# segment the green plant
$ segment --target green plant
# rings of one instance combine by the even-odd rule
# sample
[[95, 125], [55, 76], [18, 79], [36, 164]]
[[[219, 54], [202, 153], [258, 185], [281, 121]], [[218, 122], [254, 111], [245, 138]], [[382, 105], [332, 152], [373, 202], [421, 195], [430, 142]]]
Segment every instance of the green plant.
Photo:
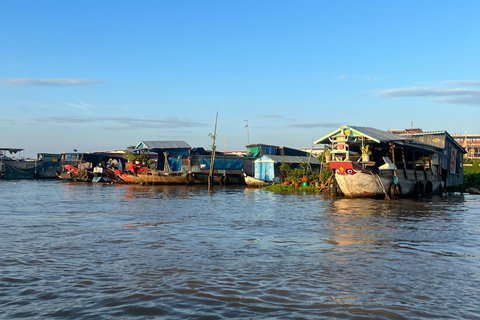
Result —
[[138, 156], [135, 154], [134, 154], [130, 151], [125, 151], [123, 155], [123, 156], [126, 160], [130, 162], [134, 162], [136, 161]]
[[216, 138], [217, 135], [215, 134], [209, 133], [208, 135], [211, 139], [212, 137], [213, 142], [211, 146], [210, 146], [212, 150], [212, 152], [215, 152], [216, 148], [215, 142]]
[[324, 148], [324, 151], [317, 157], [317, 161], [318, 159], [319, 161], [324, 163], [327, 162], [327, 157], [330, 157], [331, 153], [331, 150], [326, 148]]
[[333, 170], [328, 167], [326, 168], [324, 168], [320, 173], [319, 178], [323, 181], [327, 181], [333, 174]]
[[480, 188], [480, 173], [472, 173], [468, 174], [465, 174], [464, 176], [464, 180], [463, 187], [466, 188], [471, 188], [473, 187]]
[[294, 185], [290, 185], [272, 184], [272, 185], [261, 188], [263, 189], [274, 192], [297, 192], [299, 191], [309, 193], [315, 193], [319, 190], [318, 189], [313, 187], [304, 187], [300, 186], [296, 187]]
[[370, 146], [368, 145], [364, 145], [366, 146], [361, 147], [361, 153], [365, 155], [370, 155], [371, 153]]
[[[464, 175], [475, 173], [480, 173], [480, 160], [473, 159], [469, 159], [467, 162], [464, 162], [464, 168], [463, 166]], [[465, 164], [472, 164], [469, 166], [465, 166]]]
[[146, 163], [149, 159], [149, 157], [147, 153], [143, 153], [139, 155], [138, 155], [135, 161], [139, 161], [143, 163]]

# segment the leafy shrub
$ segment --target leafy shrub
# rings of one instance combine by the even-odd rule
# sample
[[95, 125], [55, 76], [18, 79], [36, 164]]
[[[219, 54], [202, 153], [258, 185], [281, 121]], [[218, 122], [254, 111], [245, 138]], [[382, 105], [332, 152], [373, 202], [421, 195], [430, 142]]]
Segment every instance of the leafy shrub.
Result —
[[473, 187], [480, 188], [480, 173], [471, 173], [469, 174], [464, 174], [464, 188], [471, 188]]

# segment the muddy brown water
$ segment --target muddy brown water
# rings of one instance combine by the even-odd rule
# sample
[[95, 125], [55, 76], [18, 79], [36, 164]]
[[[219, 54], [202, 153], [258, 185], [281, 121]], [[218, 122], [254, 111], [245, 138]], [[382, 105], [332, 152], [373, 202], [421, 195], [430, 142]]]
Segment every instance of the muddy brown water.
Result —
[[0, 318], [59, 319], [378, 319], [480, 319], [480, 196], [463, 195], [392, 201], [365, 199], [336, 199], [305, 194], [278, 194], [256, 189], [218, 187], [211, 193], [203, 186], [138, 186], [19, 180], [0, 182]]

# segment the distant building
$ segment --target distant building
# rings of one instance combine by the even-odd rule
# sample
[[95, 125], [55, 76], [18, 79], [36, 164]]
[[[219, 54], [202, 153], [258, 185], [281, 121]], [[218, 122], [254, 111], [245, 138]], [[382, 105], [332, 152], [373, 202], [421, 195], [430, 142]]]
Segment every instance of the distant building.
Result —
[[316, 145], [312, 148], [300, 148], [299, 150], [309, 153], [314, 157], [317, 157], [323, 154], [324, 148], [317, 145]]
[[464, 133], [466, 134], [452, 135], [452, 136], [467, 152], [467, 158], [472, 159], [480, 159], [480, 134], [468, 134]]

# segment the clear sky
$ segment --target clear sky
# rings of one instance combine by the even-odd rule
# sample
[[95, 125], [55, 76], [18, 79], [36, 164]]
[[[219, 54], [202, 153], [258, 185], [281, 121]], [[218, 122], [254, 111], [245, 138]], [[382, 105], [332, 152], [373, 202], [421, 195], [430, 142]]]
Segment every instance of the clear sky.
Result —
[[144, 140], [184, 140], [193, 147], [208, 147], [213, 143], [208, 134], [214, 131], [215, 115], [218, 110], [217, 147], [223, 152], [227, 140], [227, 150], [244, 150], [247, 143], [247, 119], [250, 143], [263, 143], [294, 147], [310, 147], [314, 141], [343, 125], [369, 126], [384, 130], [418, 127], [425, 131], [446, 130], [450, 133], [480, 133], [480, 1], [266, 1], [89, 1], [41, 1], [0, 1], [0, 147], [26, 148], [26, 156], [35, 156], [37, 152], [87, 152], [128, 147]]

